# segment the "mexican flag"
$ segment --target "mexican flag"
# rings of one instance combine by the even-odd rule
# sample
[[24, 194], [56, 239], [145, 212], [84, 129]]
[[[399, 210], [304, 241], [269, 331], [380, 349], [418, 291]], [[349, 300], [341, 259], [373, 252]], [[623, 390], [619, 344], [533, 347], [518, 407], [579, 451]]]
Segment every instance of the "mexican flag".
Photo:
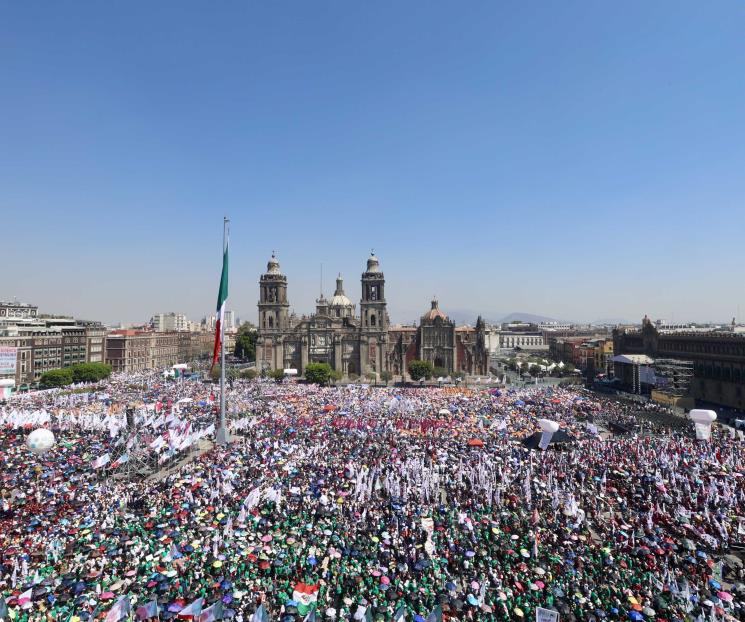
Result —
[[225, 306], [228, 295], [228, 242], [226, 242], [223, 255], [223, 260], [221, 276], [218, 294], [216, 311], [217, 315], [216, 328], [213, 353], [212, 368], [216, 364], [222, 343], [221, 342], [221, 328], [224, 317]]
[[317, 601], [319, 588], [319, 584], [309, 585], [299, 581], [294, 587], [292, 600], [298, 603], [297, 609], [300, 615], [306, 615], [310, 609], [314, 607]]

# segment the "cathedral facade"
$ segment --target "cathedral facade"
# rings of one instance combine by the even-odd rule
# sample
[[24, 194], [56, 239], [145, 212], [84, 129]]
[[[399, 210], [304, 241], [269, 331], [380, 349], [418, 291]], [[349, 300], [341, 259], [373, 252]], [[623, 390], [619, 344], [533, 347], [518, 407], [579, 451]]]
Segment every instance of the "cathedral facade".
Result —
[[377, 257], [372, 253], [361, 277], [361, 296], [359, 308], [346, 296], [341, 275], [337, 278], [335, 293], [329, 301], [323, 294], [317, 299], [315, 312], [309, 316], [298, 317], [290, 312], [287, 277], [282, 273], [276, 257], [272, 256], [259, 282], [257, 361], [259, 369], [294, 369], [302, 376], [308, 363], [319, 362], [326, 363], [346, 377], [379, 375], [383, 371], [397, 376], [405, 374], [409, 361], [416, 359], [427, 360], [448, 373], [485, 374], [488, 370], [488, 354], [484, 346], [484, 324], [480, 317], [475, 327], [456, 327], [439, 308], [437, 301], [432, 301], [432, 308], [423, 315], [418, 326], [390, 326], [385, 295], [385, 279]]

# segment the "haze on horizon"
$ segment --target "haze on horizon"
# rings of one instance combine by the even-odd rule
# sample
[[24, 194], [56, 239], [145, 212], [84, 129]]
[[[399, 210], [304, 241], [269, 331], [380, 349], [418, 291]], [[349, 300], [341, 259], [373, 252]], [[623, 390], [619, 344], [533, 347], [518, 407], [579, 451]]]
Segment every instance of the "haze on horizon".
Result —
[[0, 10], [0, 198], [4, 267], [0, 298], [33, 302], [42, 310], [109, 322], [143, 322], [156, 312], [179, 311], [196, 320], [214, 311], [220, 267], [223, 214], [232, 218], [230, 306], [242, 319], [255, 320], [259, 276], [274, 248], [289, 282], [289, 299], [296, 313], [310, 312], [319, 293], [322, 262], [326, 296], [333, 292], [336, 273], [343, 273], [346, 294], [357, 303], [366, 256], [374, 248], [386, 277], [391, 321], [414, 322], [436, 295], [444, 312], [470, 312], [494, 319], [518, 311], [577, 321], [662, 317], [679, 321], [728, 321], [744, 309], [745, 155], [744, 4], [726, 0], [715, 4], [686, 1], [530, 5], [520, 2], [369, 4], [291, 2], [279, 4], [168, 2], [119, 6], [84, 1], [71, 5], [7, 3]]

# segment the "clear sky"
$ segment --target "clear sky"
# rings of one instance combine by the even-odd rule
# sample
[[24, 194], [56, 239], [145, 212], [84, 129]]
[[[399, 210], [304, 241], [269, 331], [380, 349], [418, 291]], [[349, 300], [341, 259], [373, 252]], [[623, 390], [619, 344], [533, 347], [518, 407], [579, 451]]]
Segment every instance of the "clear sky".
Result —
[[241, 318], [255, 319], [258, 278], [274, 248], [289, 279], [289, 298], [296, 312], [310, 312], [319, 289], [319, 265], [324, 262], [326, 295], [333, 292], [333, 276], [341, 270], [349, 297], [359, 301], [359, 278], [371, 246], [382, 260], [392, 321], [411, 321], [426, 310], [434, 293], [444, 310], [496, 316], [519, 310], [572, 320], [655, 317], [679, 320], [729, 320], [745, 303], [745, 4], [741, 1], [427, 2], [163, 2], [4, 2], [0, 4], [0, 207], [3, 251], [1, 296], [37, 303], [43, 310], [112, 321], [144, 321], [157, 311], [181, 311], [196, 319], [214, 310], [220, 270], [222, 215], [232, 218], [230, 303]]

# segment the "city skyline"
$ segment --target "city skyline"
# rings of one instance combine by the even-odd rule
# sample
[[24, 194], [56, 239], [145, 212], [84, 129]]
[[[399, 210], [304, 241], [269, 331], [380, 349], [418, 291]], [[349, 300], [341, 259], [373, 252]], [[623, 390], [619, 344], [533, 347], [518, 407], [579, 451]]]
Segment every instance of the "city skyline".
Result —
[[386, 273], [391, 320], [415, 322], [436, 294], [445, 312], [491, 318], [518, 311], [583, 322], [609, 318], [639, 321], [645, 314], [677, 321], [727, 322], [745, 308], [740, 266], [744, 265], [745, 131], [745, 82], [738, 80], [745, 51], [745, 5], [727, 0], [712, 7], [689, 1], [608, 5], [589, 3], [531, 8], [517, 2], [455, 4], [246, 6], [226, 3], [217, 8], [190, 2], [120, 7], [83, 2], [70, 6], [5, 5], [0, 22], [0, 62], [5, 96], [0, 99], [0, 206], [6, 264], [1, 297], [29, 301], [46, 310], [115, 322], [146, 321], [154, 312], [174, 310], [198, 319], [211, 312], [220, 268], [223, 214], [232, 220], [230, 307], [243, 319], [255, 321], [258, 278], [274, 248], [290, 281], [290, 301], [296, 313], [309, 313], [319, 292], [319, 265], [323, 262], [328, 296], [340, 271], [350, 297], [356, 302], [366, 254], [374, 248]]
[[[714, 324], [729, 325], [733, 317], [741, 324], [738, 307], [729, 317], [691, 318], [677, 310], [664, 311], [642, 310], [638, 317], [625, 317], [609, 313], [605, 316], [589, 317], [564, 317], [551, 313], [550, 309], [538, 308], [527, 311], [509, 307], [498, 309], [479, 309], [466, 305], [450, 304], [435, 291], [423, 298], [421, 306], [408, 308], [391, 298], [412, 285], [404, 280], [397, 283], [395, 266], [386, 270], [386, 264], [381, 256], [381, 267], [387, 278], [387, 301], [392, 323], [405, 325], [414, 324], [429, 310], [431, 299], [437, 299], [443, 311], [458, 324], [475, 324], [478, 315], [491, 324], [522, 319], [527, 322], [552, 321], [580, 324], [639, 324], [644, 316], [672, 323]], [[313, 314], [320, 294], [330, 299], [335, 289], [337, 276], [343, 277], [345, 293], [355, 305], [359, 304], [360, 275], [364, 270], [359, 270], [356, 277], [350, 278], [340, 271], [330, 272], [325, 264], [318, 263], [315, 285], [311, 279], [297, 282], [285, 267], [278, 251], [270, 251], [276, 254], [283, 273], [288, 277], [288, 296], [291, 312], [300, 316]], [[133, 326], [147, 324], [156, 314], [183, 313], [189, 321], [196, 322], [214, 317], [214, 309], [193, 307], [186, 310], [186, 305], [173, 302], [173, 295], [167, 292], [162, 300], [171, 300], [161, 307], [149, 309], [146, 302], [141, 302], [142, 313], [131, 317], [94, 316], [90, 313], [76, 309], [74, 302], [50, 307], [37, 301], [44, 296], [26, 300], [15, 296], [0, 296], [4, 300], [10, 300], [37, 306], [40, 314], [62, 315], [87, 320], [100, 321], [109, 326]], [[266, 266], [255, 272], [254, 287], [243, 287], [247, 277], [236, 263], [231, 260], [231, 295], [226, 309], [242, 322], [257, 323], [258, 282]], [[289, 267], [306, 274], [313, 269], [305, 264]], [[203, 297], [208, 308], [212, 297], [208, 290]], [[216, 280], [207, 278], [206, 288]], [[426, 286], [419, 284], [422, 292], [426, 291]], [[236, 282], [242, 285], [237, 290]], [[235, 252], [231, 246], [231, 256]], [[510, 302], [505, 298], [505, 306]]]

